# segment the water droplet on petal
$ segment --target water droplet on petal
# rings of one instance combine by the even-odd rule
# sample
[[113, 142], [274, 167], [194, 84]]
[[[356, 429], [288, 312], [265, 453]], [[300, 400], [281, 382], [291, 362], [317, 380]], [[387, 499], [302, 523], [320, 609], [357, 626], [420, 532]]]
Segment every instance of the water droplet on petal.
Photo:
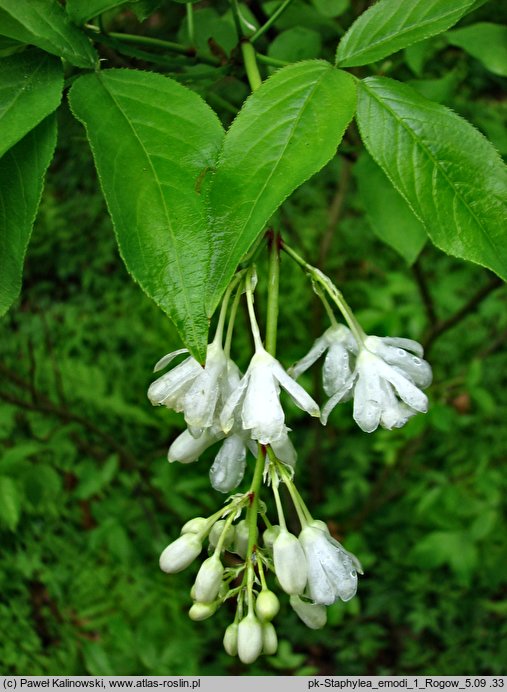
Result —
[[406, 351], [400, 348], [398, 350], [397, 348], [398, 355], [401, 357], [405, 357], [406, 355]]
[[417, 366], [420, 366], [422, 363], [421, 359], [417, 358], [418, 357], [413, 357], [412, 360], [413, 364]]

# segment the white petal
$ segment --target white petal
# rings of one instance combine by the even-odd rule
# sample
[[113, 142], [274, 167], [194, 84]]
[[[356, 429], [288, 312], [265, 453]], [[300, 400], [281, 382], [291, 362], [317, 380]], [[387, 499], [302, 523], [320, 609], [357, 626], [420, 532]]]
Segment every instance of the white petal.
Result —
[[156, 364], [153, 371], [157, 372], [164, 368], [176, 357], [184, 353], [188, 353], [188, 349], [182, 348], [168, 354], [162, 357]]
[[168, 452], [168, 459], [171, 463], [175, 461], [182, 463], [190, 463], [196, 461], [205, 449], [206, 449], [220, 438], [205, 431], [197, 440], [186, 430], [178, 436], [171, 445]]
[[377, 369], [378, 363], [384, 363], [379, 358], [364, 349], [359, 356], [357, 363], [358, 378], [354, 392], [354, 404], [353, 415], [354, 419], [361, 429], [366, 432], [372, 432], [377, 428], [379, 424], [385, 396], [381, 385], [381, 381]]
[[310, 350], [305, 356], [294, 364], [288, 371], [291, 377], [296, 378], [304, 372], [315, 363], [328, 347], [328, 342], [324, 334], [315, 341]]
[[306, 626], [312, 629], [319, 629], [325, 626], [327, 619], [327, 611], [324, 606], [304, 601], [297, 595], [292, 595], [290, 598], [290, 604], [294, 610]]
[[301, 409], [307, 412], [314, 417], [320, 417], [320, 412], [319, 407], [310, 395], [294, 380], [290, 377], [278, 361], [273, 359], [272, 371], [274, 376], [283, 388], [291, 397], [296, 405]]
[[337, 596], [332, 582], [328, 577], [322, 565], [322, 547], [327, 547], [323, 544], [324, 536], [320, 539], [317, 531], [309, 527], [305, 527], [301, 532], [299, 536], [299, 540], [303, 548], [306, 558], [308, 574], [308, 586], [309, 594], [313, 601], [321, 605], [330, 605], [336, 601]]
[[242, 421], [244, 429], [251, 430], [251, 436], [262, 444], [267, 444], [281, 437], [285, 429], [284, 424], [284, 413], [279, 400], [279, 387], [273, 376], [271, 366], [263, 360], [254, 361], [255, 355], [249, 368], [250, 380], [245, 397], [242, 409]]
[[296, 464], [297, 454], [295, 449], [286, 431], [279, 439], [272, 442], [271, 445], [273, 452], [278, 459], [288, 465], [294, 468]]
[[412, 354], [401, 348], [397, 348], [385, 344], [385, 340], [375, 337], [368, 337], [367, 342], [369, 342], [368, 348], [390, 365], [394, 366], [419, 387], [425, 388], [431, 384], [432, 378], [432, 371], [430, 365], [424, 360], [419, 357]]
[[411, 382], [400, 374], [399, 372], [380, 359], [379, 359], [377, 370], [380, 376], [392, 384], [398, 395], [406, 404], [417, 411], [425, 413], [428, 408], [428, 400], [425, 394]]
[[212, 487], [217, 490], [224, 493], [228, 493], [240, 483], [243, 477], [245, 468], [246, 451], [243, 439], [238, 435], [233, 435], [224, 441], [218, 453], [210, 470], [210, 479]]
[[323, 387], [326, 394], [331, 396], [344, 387], [345, 383], [349, 380], [352, 373], [350, 363], [350, 353], [342, 343], [337, 342], [331, 345], [324, 361], [323, 370]]
[[148, 397], [153, 405], [164, 405], [178, 412], [182, 410], [182, 400], [183, 396], [198, 374], [202, 372], [202, 368], [193, 357], [189, 357], [172, 370], [156, 380], [151, 384], [148, 390]]
[[337, 404], [347, 401], [351, 398], [354, 390], [353, 390], [356, 374], [353, 374], [340, 390], [331, 397], [322, 409], [321, 418], [322, 425], [326, 425], [331, 412]]
[[231, 430], [234, 424], [234, 416], [235, 412], [246, 392], [250, 377], [249, 371], [247, 371], [236, 388], [231, 394], [227, 400], [220, 414], [220, 424], [224, 432], [227, 433]]
[[381, 339], [382, 342], [388, 346], [396, 347], [404, 349], [413, 353], [418, 357], [422, 358], [424, 354], [424, 350], [421, 344], [420, 345], [417, 341], [405, 338], [393, 337], [376, 337]]

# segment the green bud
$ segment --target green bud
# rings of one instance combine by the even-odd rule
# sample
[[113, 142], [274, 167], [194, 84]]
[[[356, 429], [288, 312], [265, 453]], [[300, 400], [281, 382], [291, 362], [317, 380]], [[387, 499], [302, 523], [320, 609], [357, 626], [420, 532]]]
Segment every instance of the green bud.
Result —
[[241, 520], [235, 527], [234, 544], [233, 552], [237, 554], [245, 560], [248, 548], [249, 532], [249, 528], [245, 520]]
[[[210, 547], [215, 548], [223, 532], [226, 522], [225, 520], [217, 521], [211, 530], [209, 537]], [[234, 540], [235, 532], [235, 526], [229, 525], [223, 544], [223, 549], [229, 548], [232, 544]]]
[[236, 656], [238, 652], [238, 623], [231, 623], [227, 628], [224, 635], [223, 642], [224, 648], [227, 654], [231, 656]]
[[280, 606], [279, 600], [276, 595], [271, 591], [266, 589], [261, 591], [256, 601], [255, 608], [257, 616], [259, 617], [261, 621], [271, 621], [278, 613]]
[[274, 525], [264, 531], [263, 536], [263, 542], [265, 546], [268, 550], [272, 551], [273, 545], [275, 540], [279, 534], [281, 529], [279, 525]]
[[263, 648], [262, 652], [267, 655], [273, 655], [277, 652], [278, 642], [276, 631], [272, 623], [267, 622], [262, 624], [262, 632]]

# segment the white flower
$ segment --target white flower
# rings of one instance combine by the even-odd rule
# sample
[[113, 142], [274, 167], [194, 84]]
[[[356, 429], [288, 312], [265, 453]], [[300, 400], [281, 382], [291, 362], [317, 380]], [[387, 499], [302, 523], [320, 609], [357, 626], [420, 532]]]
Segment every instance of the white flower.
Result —
[[313, 522], [301, 531], [299, 540], [305, 552], [308, 572], [308, 592], [314, 603], [321, 605], [331, 605], [339, 598], [344, 601], [348, 601], [355, 595], [357, 588], [357, 568], [359, 564], [356, 559], [331, 537], [327, 529], [322, 529], [322, 522]]
[[[201, 366], [194, 358], [190, 357], [151, 384], [148, 390], [148, 397], [153, 405], [164, 405], [178, 412], [183, 411], [190, 434], [197, 438], [201, 436], [202, 432], [212, 427], [216, 419], [217, 407], [229, 396], [232, 386], [239, 381], [239, 372], [236, 366], [225, 354], [220, 343], [214, 341], [208, 345], [205, 367]], [[181, 349], [163, 357], [155, 366], [155, 372], [167, 366], [176, 356], [189, 351]]]
[[432, 377], [431, 366], [422, 359], [423, 350], [421, 345], [409, 339], [368, 336], [360, 349], [354, 372], [347, 382], [329, 400], [323, 408], [322, 421], [325, 425], [332, 408], [349, 397], [352, 386], [354, 389], [354, 419], [361, 429], [367, 432], [372, 432], [380, 425], [385, 428], [390, 429], [403, 426], [416, 412], [426, 412], [428, 407], [428, 399], [421, 389], [430, 385]]
[[[178, 412], [183, 411], [183, 398], [186, 392], [189, 388], [194, 380], [202, 370], [198, 362], [192, 357], [188, 357], [173, 369], [153, 382], [148, 389], [148, 397], [153, 405], [164, 405]], [[158, 372], [167, 366], [176, 357], [184, 353], [188, 353], [188, 349], [180, 349], [166, 355], [157, 362], [154, 368], [154, 372]]]
[[309, 352], [290, 369], [289, 373], [296, 378], [310, 367], [327, 351], [323, 367], [323, 387], [326, 394], [330, 396], [341, 390], [351, 377], [352, 371], [351, 362], [358, 351], [357, 343], [347, 326], [340, 324], [335, 324], [326, 330], [323, 335], [316, 340]]
[[299, 407], [314, 416], [319, 417], [319, 407], [306, 391], [289, 376], [277, 360], [269, 354], [262, 347], [258, 346], [245, 375], [236, 389], [228, 399], [221, 413], [220, 420], [223, 429], [226, 433], [230, 431], [234, 424], [234, 416], [236, 409], [241, 409], [241, 420], [243, 429], [250, 431], [252, 438], [263, 444], [269, 444], [281, 438], [286, 431], [284, 412], [279, 399], [281, 385]]

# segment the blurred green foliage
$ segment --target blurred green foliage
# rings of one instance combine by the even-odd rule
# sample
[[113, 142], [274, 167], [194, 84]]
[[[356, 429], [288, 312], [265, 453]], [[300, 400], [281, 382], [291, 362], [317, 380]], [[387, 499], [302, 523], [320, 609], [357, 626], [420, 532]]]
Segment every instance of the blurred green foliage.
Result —
[[[194, 567], [171, 578], [158, 571], [158, 555], [188, 518], [213, 511], [224, 499], [208, 485], [209, 456], [190, 466], [169, 465], [164, 458], [168, 444], [183, 427], [179, 415], [150, 407], [146, 397], [153, 362], [180, 344], [169, 322], [129, 279], [119, 256], [81, 127], [64, 111], [61, 115], [58, 156], [52, 166], [29, 252], [21, 301], [0, 324], [0, 628], [0, 661], [5, 674], [150, 674], [155, 675], [282, 674], [504, 674], [507, 657], [507, 527], [505, 521], [507, 425], [506, 291], [489, 272], [447, 257], [428, 245], [412, 268], [372, 233], [352, 172], [357, 140], [352, 129], [340, 157], [295, 193], [282, 210], [283, 231], [292, 243], [336, 280], [368, 333], [410, 336], [425, 341], [434, 372], [430, 412], [397, 431], [363, 434], [352, 421], [350, 403], [336, 408], [325, 431], [291, 407], [289, 416], [299, 454], [298, 479], [310, 506], [362, 561], [366, 571], [354, 601], [332, 605], [327, 628], [310, 632], [284, 602], [276, 623], [281, 646], [276, 657], [262, 658], [248, 669], [222, 652], [222, 633], [234, 614], [223, 609], [208, 621], [193, 624], [186, 616]], [[507, 108], [502, 79], [443, 36], [423, 42], [383, 62], [382, 69], [465, 115], [489, 136], [503, 155], [507, 152], [504, 127]], [[316, 54], [330, 58], [337, 37], [366, 4], [361, 2], [295, 0], [277, 26], [278, 35], [265, 50], [278, 59], [291, 60]], [[286, 367], [302, 355], [327, 322], [304, 276], [284, 257], [278, 355]], [[225, 2], [196, 4], [196, 38], [207, 51], [209, 28], [226, 49], [235, 44], [234, 27]], [[201, 79], [194, 84], [228, 122], [246, 94], [243, 81], [230, 76], [217, 84]], [[171, 40], [187, 32], [184, 6], [166, 2], [154, 17]], [[244, 317], [240, 315], [232, 354], [244, 368], [251, 348]], [[507, 9], [487, 4], [461, 23], [507, 22]], [[110, 20], [117, 28], [136, 29], [136, 16], [124, 11]], [[319, 395], [317, 368], [301, 379]], [[113, 63], [130, 60], [108, 48], [104, 55]], [[264, 286], [261, 280], [257, 304], [262, 320]]]

